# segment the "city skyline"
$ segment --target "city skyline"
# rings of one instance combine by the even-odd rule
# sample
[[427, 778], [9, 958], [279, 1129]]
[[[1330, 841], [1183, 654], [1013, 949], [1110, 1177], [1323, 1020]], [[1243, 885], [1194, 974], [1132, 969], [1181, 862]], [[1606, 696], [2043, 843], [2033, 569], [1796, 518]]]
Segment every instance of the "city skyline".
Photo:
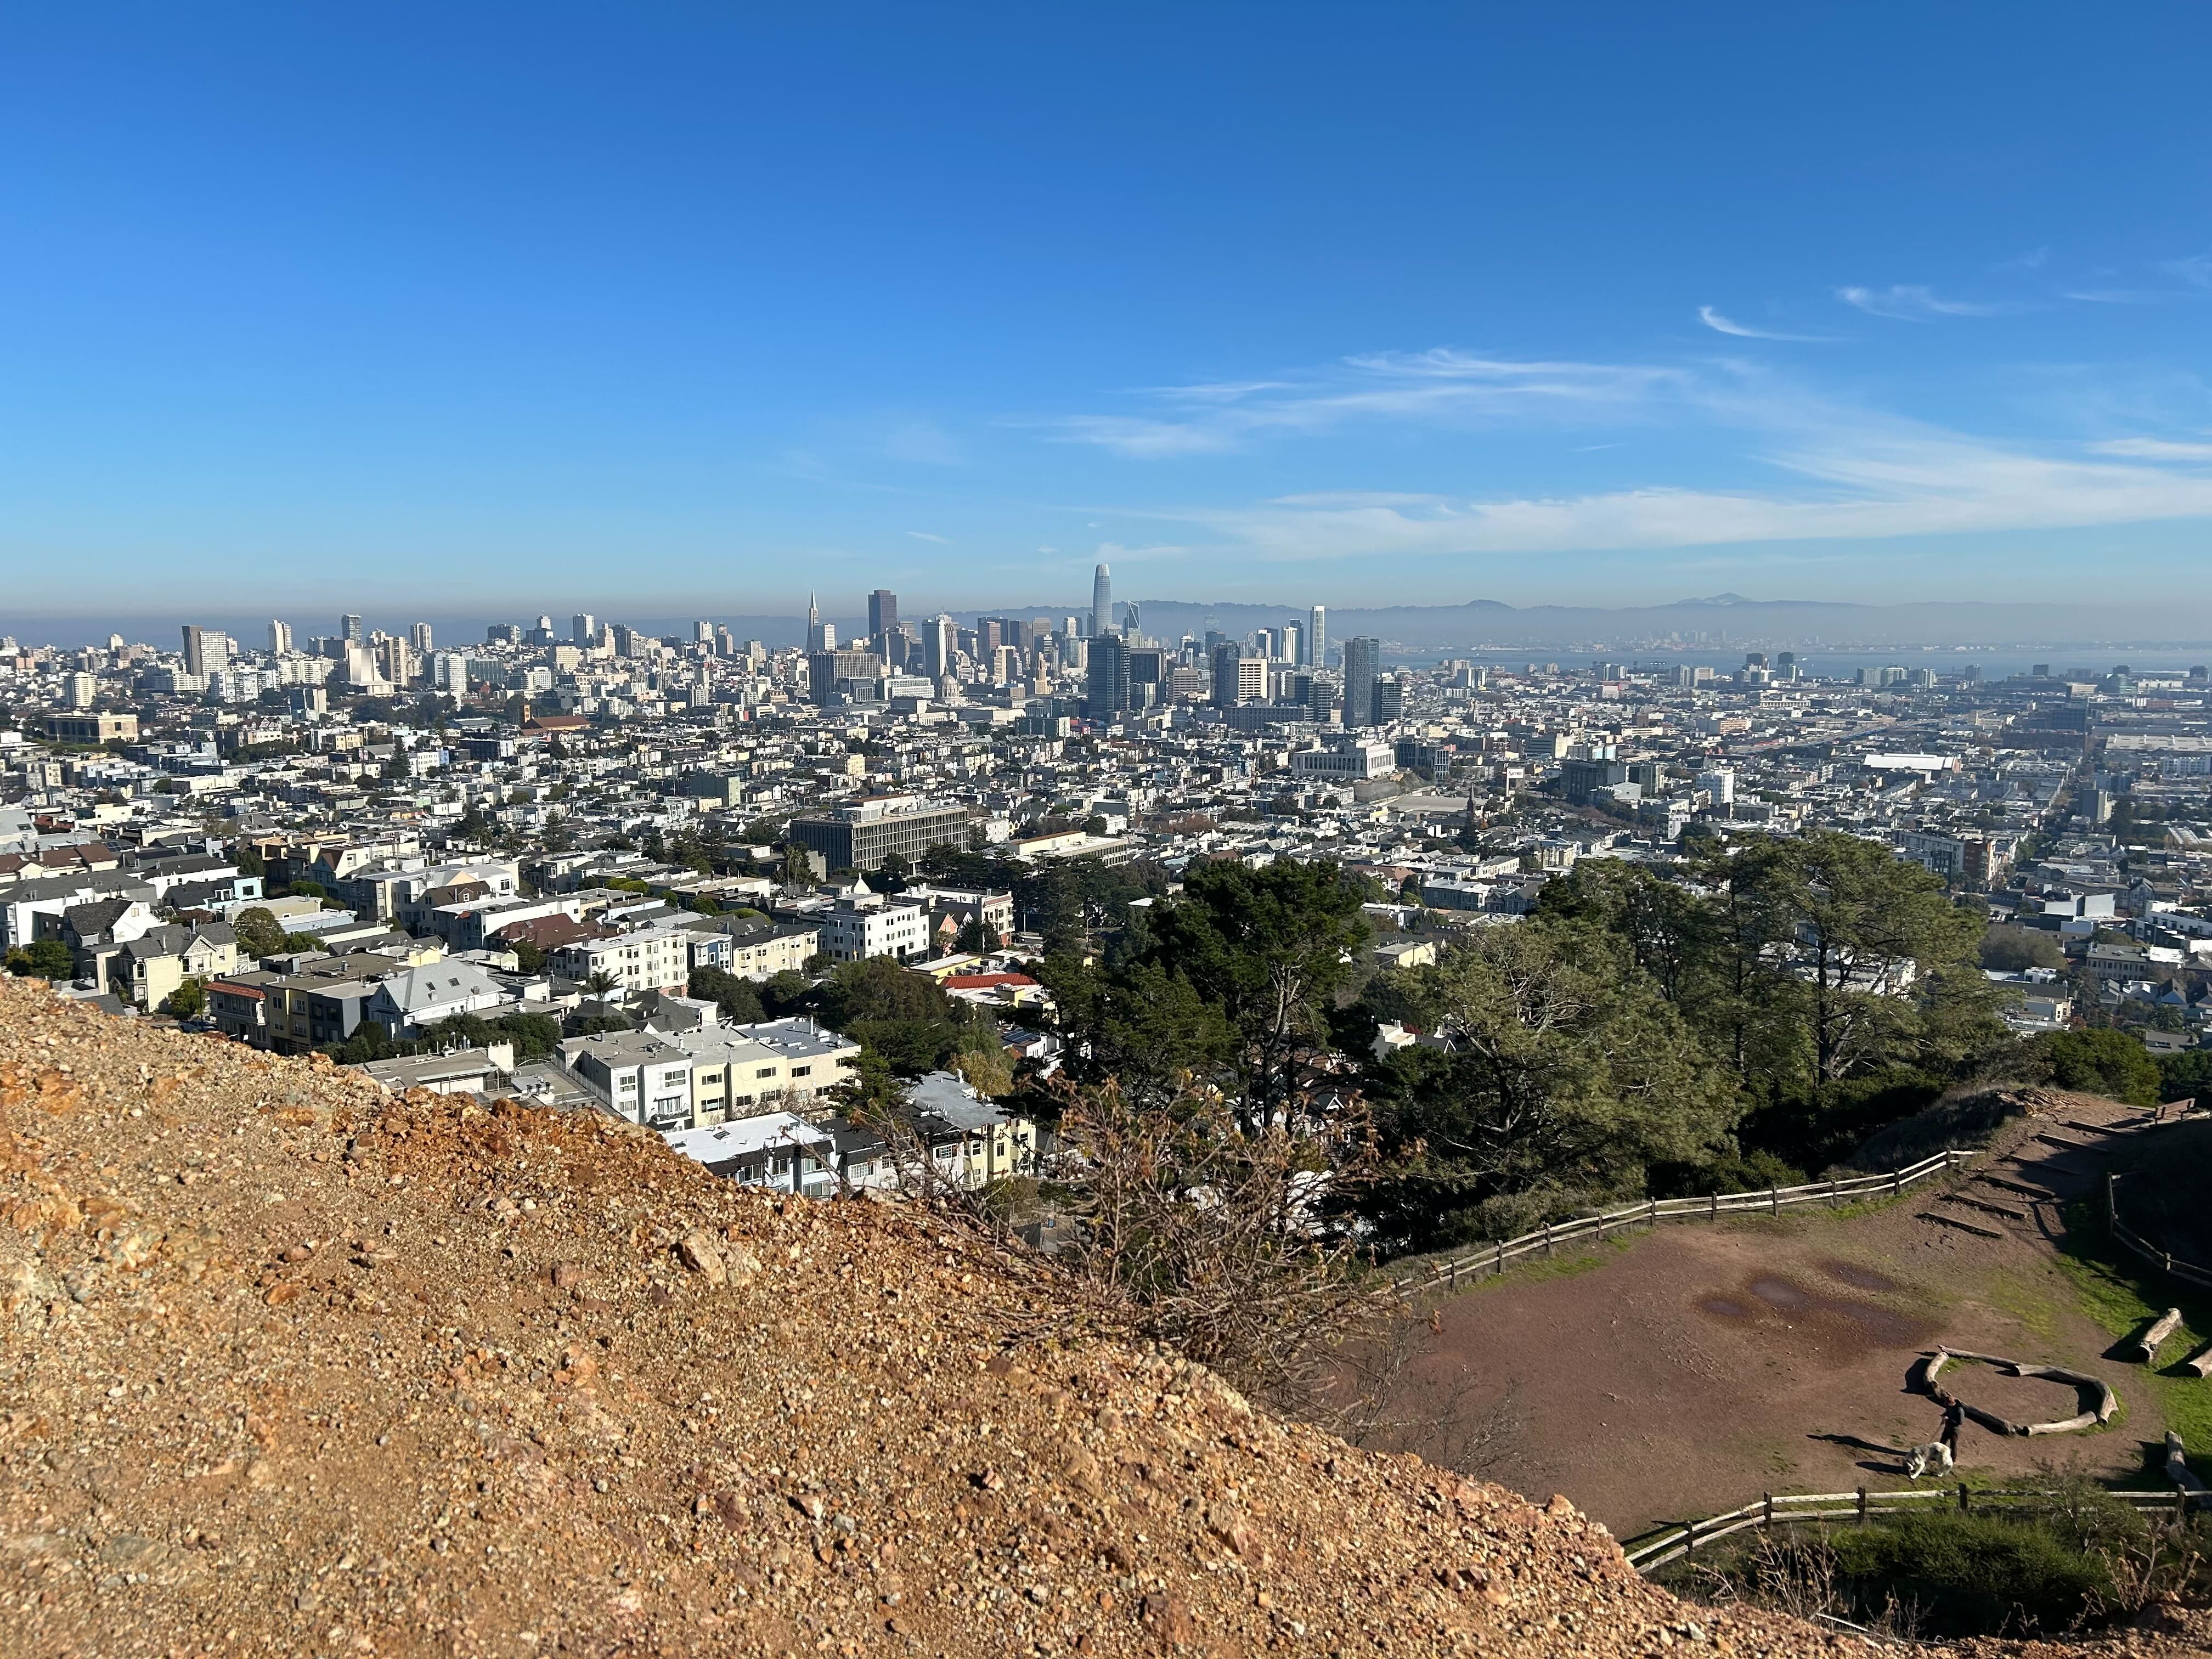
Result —
[[125, 34], [58, 13], [13, 26], [0, 224], [39, 255], [0, 272], [0, 547], [17, 617], [85, 615], [84, 572], [149, 611], [190, 611], [202, 592], [251, 586], [262, 610], [321, 611], [372, 585], [447, 615], [497, 614], [526, 586], [605, 610], [793, 609], [808, 586], [863, 592], [886, 571], [950, 609], [1080, 586], [1104, 562], [1123, 592], [1372, 603], [1652, 603], [1723, 590], [1822, 599], [2106, 597], [2154, 608], [2193, 588], [2212, 520], [2212, 226], [2187, 204], [2201, 107], [2187, 82], [2212, 21], [2182, 9], [1995, 30], [1972, 12], [1889, 14], [1916, 41], [1901, 57], [1880, 11], [1684, 36], [1668, 19], [1616, 8], [1595, 38], [1578, 17], [1271, 15], [1264, 44], [1234, 14], [1177, 20], [1177, 68], [1144, 17], [1112, 39], [1079, 18], [983, 15], [940, 26], [884, 14], [870, 32], [683, 10], [614, 23], [540, 19], [522, 58], [492, 15], [436, 15], [443, 51], [414, 52], [405, 9], [373, 30], [333, 16], [142, 18]]

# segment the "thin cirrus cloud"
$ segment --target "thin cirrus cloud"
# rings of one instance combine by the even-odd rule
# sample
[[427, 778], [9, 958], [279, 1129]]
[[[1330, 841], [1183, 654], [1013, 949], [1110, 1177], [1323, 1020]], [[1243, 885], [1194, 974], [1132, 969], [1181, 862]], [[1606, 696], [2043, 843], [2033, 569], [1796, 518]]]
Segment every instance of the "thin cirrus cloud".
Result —
[[2154, 460], [2212, 462], [2212, 441], [2182, 441], [2140, 437], [2105, 441], [2089, 446], [2098, 454]]
[[1447, 495], [1339, 492], [1280, 497], [1245, 508], [1179, 515], [1255, 558], [1273, 560], [1530, 555], [1764, 543], [1794, 543], [2089, 526], [2212, 516], [2212, 477], [2151, 466], [2130, 465], [2013, 450], [1941, 432], [1906, 430], [1852, 434], [1765, 458], [1809, 489], [1730, 491], [1652, 486], [1566, 496], [1474, 499]]
[[1579, 423], [1649, 416], [1655, 404], [1687, 392], [1691, 373], [1674, 366], [1506, 359], [1446, 349], [1414, 353], [1389, 352], [1348, 357], [1302, 376], [1150, 389], [1139, 394], [1167, 407], [1151, 414], [1079, 414], [1029, 422], [1054, 441], [1100, 447], [1135, 459], [1165, 459], [1228, 453], [1271, 437], [1316, 435], [1355, 422], [1389, 421], [1476, 425], [1532, 422]]
[[1060, 424], [1059, 441], [1097, 442], [1137, 459], [1237, 447], [1272, 435], [1314, 434], [1356, 418], [1462, 427], [1472, 422], [1548, 420], [1601, 429], [1644, 422], [1705, 428], [1715, 458], [1765, 474], [1754, 486], [1721, 488], [1660, 480], [1583, 493], [1480, 495], [1446, 491], [1318, 490], [1238, 506], [1174, 507], [1137, 515], [1180, 524], [1212, 553], [1263, 561], [1532, 554], [1890, 538], [1976, 532], [2025, 532], [2212, 517], [2212, 443], [2154, 438], [2035, 443], [1984, 439], [1830, 399], [1757, 366], [1729, 358], [1658, 365], [1511, 360], [1438, 351], [1348, 358], [1311, 374], [1246, 385], [1233, 398], [1159, 396], [1165, 410]]
[[2007, 301], [1972, 301], [1940, 297], [1924, 285], [1895, 284], [1881, 290], [1862, 286], [1844, 286], [1834, 290], [1838, 300], [1871, 315], [1898, 320], [1924, 321], [1938, 318], [1965, 317], [1984, 318], [2015, 313], [2027, 307], [2018, 303]]
[[948, 544], [948, 538], [943, 535], [909, 529], [904, 532], [907, 536], [924, 542], [939, 544]]
[[1729, 337], [1759, 340], [1797, 343], [1833, 343], [1838, 337], [1828, 335], [1814, 335], [1766, 330], [1735, 321], [1708, 305], [1698, 307], [1698, 319], [1708, 328]]

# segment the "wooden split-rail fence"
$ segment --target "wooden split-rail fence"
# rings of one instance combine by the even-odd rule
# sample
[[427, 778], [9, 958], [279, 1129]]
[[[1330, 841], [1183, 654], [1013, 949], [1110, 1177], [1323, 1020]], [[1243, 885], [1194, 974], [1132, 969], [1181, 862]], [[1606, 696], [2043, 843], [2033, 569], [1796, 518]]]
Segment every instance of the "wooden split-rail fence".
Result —
[[1952, 1149], [1893, 1172], [1705, 1197], [1656, 1199], [1555, 1224], [1448, 1262], [1431, 1265], [1425, 1274], [1397, 1280], [1401, 1291], [1457, 1286], [1464, 1277], [1500, 1273], [1510, 1265], [1532, 1257], [1553, 1255], [1560, 1246], [1591, 1238], [1601, 1240], [1630, 1228], [1656, 1224], [1662, 1220], [1717, 1220], [1729, 1216], [1779, 1212], [1784, 1209], [1811, 1204], [1838, 1207], [1848, 1202], [1897, 1195], [1911, 1186], [1970, 1160], [1975, 1153]]
[[[1954, 1504], [1962, 1512], [1972, 1513], [2033, 1507], [2061, 1495], [2046, 1490], [1977, 1489], [1963, 1485], [1877, 1492], [1863, 1486], [1848, 1492], [1764, 1496], [1760, 1500], [1717, 1516], [1671, 1525], [1630, 1541], [1624, 1550], [1628, 1564], [1644, 1575], [1742, 1531], [1832, 1522], [1863, 1525], [1875, 1516], [1923, 1512]], [[2183, 1522], [2191, 1504], [2203, 1504], [2204, 1495], [2178, 1487], [2173, 1491], [2115, 1491], [2105, 1494], [2152, 1518]]]

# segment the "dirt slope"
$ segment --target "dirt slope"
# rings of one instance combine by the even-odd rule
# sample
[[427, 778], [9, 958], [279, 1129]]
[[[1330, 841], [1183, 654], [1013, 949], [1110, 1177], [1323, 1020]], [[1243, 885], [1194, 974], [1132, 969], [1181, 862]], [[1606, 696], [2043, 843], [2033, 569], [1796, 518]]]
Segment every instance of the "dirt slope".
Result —
[[600, 1120], [392, 1097], [319, 1063], [276, 1060], [52, 1004], [35, 983], [0, 984], [0, 1620], [8, 1655], [464, 1654], [1653, 1653], [1686, 1644], [1784, 1656], [1844, 1650], [1844, 1640], [1781, 1621], [1685, 1607], [1636, 1579], [1593, 1522], [1258, 1414], [1209, 1376], [1108, 1344], [1010, 1340], [1050, 1320], [1054, 1287], [1018, 1261], [988, 1259], [902, 1210], [750, 1196]]

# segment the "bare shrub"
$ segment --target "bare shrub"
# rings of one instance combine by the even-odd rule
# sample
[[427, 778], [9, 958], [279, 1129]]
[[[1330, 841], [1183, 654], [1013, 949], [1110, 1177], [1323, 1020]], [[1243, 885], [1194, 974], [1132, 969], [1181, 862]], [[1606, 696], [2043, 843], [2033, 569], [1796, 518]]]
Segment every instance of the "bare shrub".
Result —
[[1066, 1152], [1059, 1170], [1080, 1224], [1079, 1240], [1060, 1259], [1097, 1287], [1134, 1334], [1162, 1341], [1282, 1408], [1310, 1416], [1328, 1411], [1329, 1359], [1343, 1345], [1384, 1339], [1406, 1313], [1394, 1285], [1371, 1269], [1352, 1231], [1335, 1220], [1376, 1176], [1376, 1150], [1365, 1113], [1353, 1107], [1314, 1133], [1240, 1124], [1229, 1102], [1188, 1093], [1160, 1106], [1139, 1105], [1111, 1084], [1070, 1095], [1059, 1130]]

